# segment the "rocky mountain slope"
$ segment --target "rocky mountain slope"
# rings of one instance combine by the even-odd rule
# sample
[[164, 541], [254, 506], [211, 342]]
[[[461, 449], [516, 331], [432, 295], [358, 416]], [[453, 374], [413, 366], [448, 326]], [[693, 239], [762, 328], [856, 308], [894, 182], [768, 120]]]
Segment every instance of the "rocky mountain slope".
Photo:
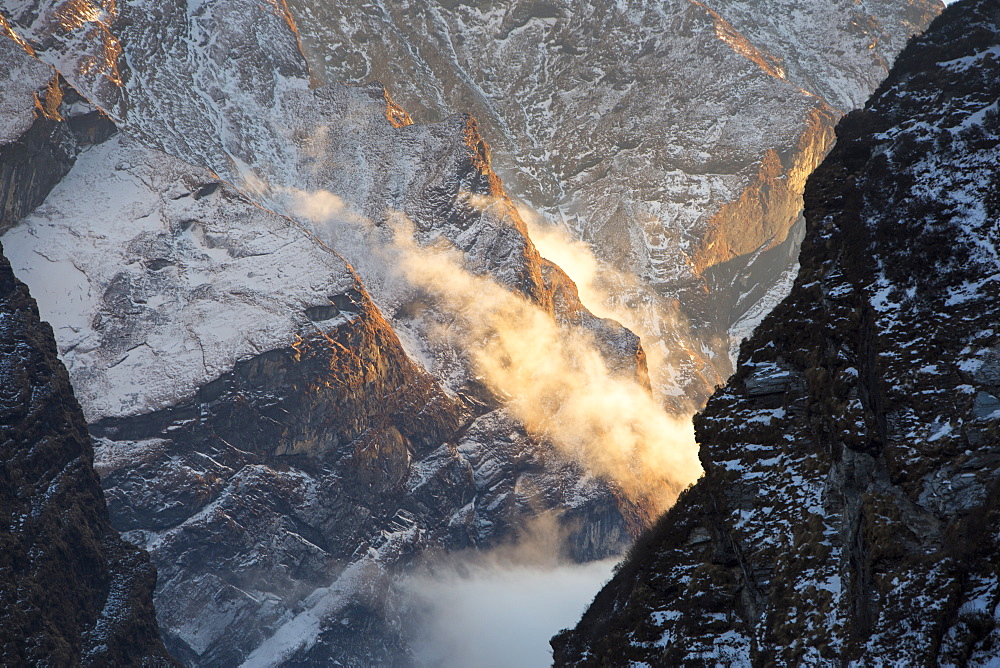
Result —
[[[495, 545], [533, 517], [554, 512], [566, 532], [569, 556], [584, 560], [616, 553], [699, 471], [682, 429], [651, 400], [643, 349], [636, 334], [587, 310], [566, 273], [541, 257], [496, 171], [477, 122], [466, 114], [419, 125], [377, 85], [309, 87], [316, 77], [300, 50], [296, 20], [285, 2], [9, 0], [0, 4], [5, 49], [37, 57], [22, 88], [38, 97], [10, 110], [14, 122], [41, 128], [4, 177], [2, 192], [24, 191], [31, 205], [5, 205], [4, 243], [15, 269], [30, 286], [54, 332], [97, 445], [97, 460], [115, 525], [150, 552], [161, 574], [155, 598], [167, 647], [186, 664], [339, 662], [352, 665], [409, 661], [392, 577], [423, 553]], [[694, 353], [690, 373], [711, 384]], [[733, 52], [711, 31], [710, 47]]]
[[[0, 542], [0, 660], [6, 665], [175, 665], [160, 640], [153, 603], [156, 574], [147, 554], [122, 539], [111, 525], [100, 481], [94, 469], [94, 451], [84, 418], [71, 388], [69, 376], [58, 358], [51, 327], [39, 319], [38, 310], [25, 285], [16, 279], [6, 258], [0, 250]], [[19, 50], [0, 46], [0, 65], [4, 69], [3, 125], [0, 129], [0, 177], [14, 188], [3, 188], [4, 223], [37, 205], [55, 180], [66, 170], [77, 145], [69, 126], [47, 116], [55, 106], [44, 97], [53, 73]]]
[[697, 407], [730, 372], [729, 351], [789, 289], [801, 233], [799, 218], [804, 181], [831, 145], [836, 118], [864, 103], [912, 32], [922, 30], [942, 6], [929, 0], [804, 2], [779, 0], [630, 0], [618, 2], [544, 1], [324, 2], [289, 0], [314, 79], [321, 81], [382, 81], [418, 121], [436, 120], [456, 109], [472, 111], [497, 153], [496, 168], [510, 189], [591, 248], [603, 263], [594, 299], [642, 335], [654, 364], [653, 381], [663, 400], [682, 404], [678, 397], [689, 396]]
[[6, 259], [0, 254], [0, 439], [4, 455], [0, 470], [0, 647], [0, 659], [6, 665], [176, 665], [165, 650], [158, 631], [152, 599], [157, 575], [145, 552], [127, 542], [112, 528], [100, 481], [93, 467], [93, 449], [83, 416], [73, 396], [68, 375], [58, 359], [50, 327], [41, 321], [25, 285], [15, 278]]
[[69, 384], [69, 377], [58, 358], [50, 327], [41, 321], [26, 286], [15, 278], [9, 264], [0, 252], [0, 441], [4, 453], [0, 474], [0, 654], [4, 665], [176, 665], [167, 653], [160, 638], [152, 600], [157, 575], [146, 552], [123, 540], [111, 525], [100, 481], [93, 467], [93, 449], [87, 427]]
[[[416, 245], [445, 237], [469, 262], [465, 274], [561, 331], [586, 333], [613, 377], [643, 393], [644, 367], [638, 338], [614, 322], [596, 319], [578, 303], [573, 285], [557, 267], [539, 259], [489, 165], [489, 153], [467, 116], [434, 126], [404, 125], [405, 116], [378, 87], [308, 90], [291, 27], [267, 6], [248, 16], [235, 4], [219, 2], [210, 8], [175, 7], [169, 40], [151, 40], [156, 24], [135, 5], [88, 13], [69, 2], [29, 15], [53, 35], [44, 43], [72, 86], [35, 61], [20, 86], [39, 97], [38, 123], [53, 124], [10, 177], [11, 188], [56, 172], [4, 242], [49, 319], [98, 445], [97, 458], [115, 525], [151, 553], [162, 574], [155, 594], [161, 627], [171, 652], [187, 664], [302, 662], [383, 663], [408, 660], [392, 576], [422, 552], [490, 546], [540, 514], [555, 513], [567, 532], [567, 554], [581, 560], [615, 554], [650, 520], [651, 509], [526, 429], [524, 420], [477, 377], [459, 349], [444, 359], [425, 330], [442, 317], [455, 330], [461, 325], [431, 293], [388, 272], [382, 253], [395, 249], [391, 214], [405, 213]], [[201, 58], [202, 73], [215, 78], [216, 63], [235, 70], [194, 90], [234, 99], [233, 105], [206, 105], [173, 77]], [[192, 45], [184, 36], [209, 30], [247, 55], [242, 63]], [[274, 110], [258, 101], [269, 94], [288, 104], [301, 124], [292, 138]], [[10, 117], [20, 124], [36, 122], [29, 93]], [[247, 26], [264, 32], [254, 50], [240, 42]], [[15, 40], [1, 44], [10, 59], [30, 60]], [[319, 237], [356, 256], [358, 271]], [[249, 172], [249, 163], [268, 170], [269, 185]], [[41, 43], [21, 42], [37, 56], [46, 56]], [[391, 324], [410, 334], [405, 351]], [[168, 99], [185, 108], [181, 115], [169, 112]], [[215, 173], [176, 156], [216, 167]], [[375, 285], [379, 308], [367, 290]]]
[[800, 258], [802, 268], [791, 293], [742, 348], [738, 372], [711, 400], [695, 422], [706, 474], [638, 545], [577, 627], [554, 638], [557, 664], [736, 665], [994, 665], [1000, 650], [1000, 514], [1000, 468], [997, 307], [1000, 133], [1000, 8], [990, 0], [963, 0], [953, 5], [902, 53], [890, 76], [864, 108], [847, 116], [838, 126], [836, 147], [809, 181], [806, 192], [807, 233]]
[[[642, 381], [645, 372], [638, 338], [612, 321], [593, 318], [563, 286], [571, 284], [559, 270], [540, 258], [491, 166], [490, 153], [471, 117], [458, 115], [433, 125], [414, 125], [379, 85], [355, 87], [336, 85], [310, 91], [307, 65], [299, 51], [294, 21], [281, 3], [261, 4], [248, 13], [240, 2], [219, 2], [191, 7], [186, 3], [118, 3], [88, 14], [75, 2], [12, 3], [8, 11], [14, 36], [31, 42], [34, 54], [60, 71], [73, 87], [110, 117], [120, 129], [145, 146], [206, 169], [240, 190], [249, 200], [299, 222], [348, 261], [397, 329], [415, 333], [408, 340], [411, 350], [450, 390], [461, 393], [477, 382], [469, 361], [452, 362], [453, 350], [435, 347], [431, 329], [453, 326], [454, 316], [428, 305], [427, 286], [401, 279], [383, 253], [411, 233], [419, 247], [443, 245], [459, 252], [464, 269], [523, 296], [560, 321], [581, 327], [594, 337], [610, 367]], [[231, 352], [238, 358], [253, 351], [245, 347]], [[411, 230], [401, 235], [398, 220]]]

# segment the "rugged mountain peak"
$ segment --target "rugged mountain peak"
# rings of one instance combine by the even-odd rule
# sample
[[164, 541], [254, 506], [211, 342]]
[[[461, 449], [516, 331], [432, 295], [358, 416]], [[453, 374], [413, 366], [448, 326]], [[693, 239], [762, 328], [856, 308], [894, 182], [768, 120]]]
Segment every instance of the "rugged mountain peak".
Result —
[[871, 662], [938, 665], [988, 665], [997, 656], [1000, 595], [1000, 469], [997, 307], [996, 178], [1000, 156], [1000, 13], [992, 0], [965, 0], [947, 8], [924, 35], [912, 40], [867, 106], [839, 122], [836, 147], [810, 179], [806, 191], [807, 232], [800, 257], [801, 269], [792, 292], [742, 347], [738, 371], [695, 421], [706, 475], [644, 539], [575, 629], [553, 639], [558, 664], [585, 664], [611, 658], [666, 666], [694, 662], [777, 665]]
[[802, 230], [799, 220], [805, 179], [832, 144], [834, 124], [841, 113], [861, 105], [879, 83], [909, 35], [924, 28], [942, 5], [932, 1], [842, 0], [804, 3], [794, 0], [683, 0], [463, 2], [325, 3], [308, 0], [289, 0], [314, 77], [326, 81], [382, 81], [418, 121], [436, 121], [457, 110], [468, 110], [478, 118], [485, 138], [498, 149], [495, 168], [513, 192], [578, 241], [586, 242], [600, 262], [599, 283], [606, 290], [601, 309], [626, 313], [648, 348], [657, 347], [652, 382], [662, 402], [675, 403], [677, 394], [687, 394], [698, 405], [731, 372], [729, 353], [790, 286]]

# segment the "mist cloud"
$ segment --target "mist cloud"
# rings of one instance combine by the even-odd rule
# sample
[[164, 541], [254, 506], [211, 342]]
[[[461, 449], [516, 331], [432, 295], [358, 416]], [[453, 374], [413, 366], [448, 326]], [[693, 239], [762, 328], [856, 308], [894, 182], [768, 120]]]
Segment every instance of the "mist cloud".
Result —
[[574, 238], [564, 229], [547, 221], [525, 204], [519, 203], [516, 208], [528, 229], [532, 241], [542, 256], [560, 266], [577, 285], [581, 302], [595, 315], [616, 320], [640, 337], [643, 343], [653, 390], [661, 404], [668, 402], [683, 413], [693, 414], [697, 407], [686, 395], [686, 386], [678, 380], [681, 367], [704, 375], [704, 387], [710, 388], [725, 381], [718, 371], [707, 367], [708, 353], [697, 348], [690, 323], [675, 300], [664, 298], [633, 274], [614, 267], [598, 259], [589, 244]]
[[347, 259], [370, 264], [372, 272], [359, 271], [364, 279], [388, 283], [399, 280], [432, 299], [449, 320], [429, 330], [429, 334], [464, 352], [474, 372], [496, 394], [506, 400], [509, 409], [532, 434], [553, 444], [561, 453], [596, 474], [615, 481], [627, 497], [654, 512], [663, 510], [675, 500], [677, 493], [701, 474], [690, 420], [669, 416], [647, 391], [635, 381], [610, 372], [589, 331], [558, 326], [554, 318], [532, 302], [465, 268], [462, 255], [443, 239], [428, 247], [415, 243], [413, 224], [402, 214], [392, 214], [386, 226], [378, 229], [353, 215], [335, 194], [295, 192], [295, 210], [336, 239], [351, 235], [368, 250]]
[[497, 668], [551, 666], [552, 659], [548, 640], [561, 630], [575, 625], [596, 593], [611, 576], [614, 561], [603, 561], [586, 564], [565, 564], [547, 568], [527, 565], [500, 569], [479, 568], [476, 564], [435, 577], [415, 578], [408, 584], [412, 600], [423, 606], [419, 622], [414, 627], [412, 646], [420, 665], [444, 668]]
[[596, 593], [611, 577], [615, 561], [609, 560], [580, 565], [566, 562], [559, 557], [563, 530], [552, 515], [544, 515], [529, 523], [516, 541], [488, 552], [468, 551], [429, 561], [398, 583], [408, 602], [407, 636], [419, 665], [436, 668], [496, 668], [548, 666], [552, 663], [549, 639], [562, 629], [575, 625]]

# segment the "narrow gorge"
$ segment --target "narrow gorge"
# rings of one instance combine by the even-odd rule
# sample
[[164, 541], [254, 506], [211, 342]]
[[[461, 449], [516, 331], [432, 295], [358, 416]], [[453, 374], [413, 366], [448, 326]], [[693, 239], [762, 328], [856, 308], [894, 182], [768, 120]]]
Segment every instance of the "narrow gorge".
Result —
[[[656, 2], [314, 2], [310, 0], [9, 0], [0, 6], [0, 227], [4, 252], [51, 327], [60, 362], [45, 362], [72, 382], [58, 391], [79, 428], [80, 475], [104, 487], [81, 503], [103, 541], [83, 621], [101, 598], [132, 587], [118, 619], [134, 646], [98, 648], [83, 629], [59, 655], [73, 662], [208, 665], [411, 665], [428, 657], [413, 634], [413, 580], [435, 566], [462, 572], [537, 543], [549, 568], [610, 558], [654, 544], [643, 532], [682, 495], [674, 517], [719, 474], [713, 459], [698, 459], [690, 417], [732, 371], [732, 351], [793, 284], [799, 242], [815, 245], [800, 214], [806, 178], [831, 148], [835, 122], [877, 88], [897, 52], [943, 8], [931, 0]], [[556, 659], [571, 662], [596, 653], [584, 632], [562, 636]], [[777, 373], [760, 379], [761, 395], [778, 422], [778, 393], [800, 385]], [[11, 499], [6, 540], [38, 561]], [[46, 497], [48, 468], [17, 499]], [[703, 448], [710, 426], [718, 394], [697, 424]], [[857, 401], [879, 401], [867, 375]], [[713, 539], [713, 525], [696, 530], [696, 546]], [[630, 561], [617, 574], [612, 590], [636, 570]], [[125, 559], [136, 582], [114, 579]], [[593, 626], [606, 590], [580, 628]], [[157, 632], [150, 618], [154, 566]], [[614, 648], [604, 656], [615, 662], [633, 650]], [[854, 400], [831, 388], [826, 403]], [[12, 412], [11, 430], [29, 424]], [[860, 313], [872, 333], [876, 317]], [[20, 460], [11, 448], [3, 467]]]

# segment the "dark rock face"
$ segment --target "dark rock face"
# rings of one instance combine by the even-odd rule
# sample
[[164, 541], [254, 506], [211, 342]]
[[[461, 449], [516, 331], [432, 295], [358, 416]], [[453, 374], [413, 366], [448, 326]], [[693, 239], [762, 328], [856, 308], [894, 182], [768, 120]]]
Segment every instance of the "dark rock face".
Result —
[[0, 147], [0, 180], [6, 187], [0, 193], [0, 232], [6, 231], [18, 220], [41, 203], [50, 190], [69, 170], [75, 156], [75, 145], [65, 123], [40, 115], [29, 130], [16, 141]]
[[16, 280], [6, 259], [0, 253], [0, 527], [0, 661], [7, 665], [174, 665], [159, 639], [152, 597], [156, 574], [145, 553], [123, 540], [111, 526], [99, 480], [93, 468], [93, 450], [85, 421], [70, 387], [68, 374], [58, 359], [51, 328], [41, 320], [25, 285]]
[[994, 1], [970, 0], [948, 7], [926, 34], [912, 41], [865, 109], [847, 116], [838, 127], [838, 145], [810, 180], [806, 192], [807, 233], [800, 258], [802, 269], [792, 292], [741, 350], [739, 370], [727, 386], [716, 393], [696, 423], [706, 475], [643, 540], [612, 582], [601, 592], [577, 628], [554, 638], [557, 665], [640, 662], [656, 665], [842, 665], [852, 661], [893, 665], [993, 665], [1000, 652], [1000, 512], [1000, 392], [996, 237], [1000, 216], [996, 193], [1000, 148], [1000, 10]]
[[2, 77], [5, 84], [4, 118], [0, 125], [0, 233], [5, 231], [40, 203], [56, 183], [69, 171], [76, 153], [75, 141], [58, 110], [62, 102], [61, 82], [55, 72], [35, 60], [14, 40], [4, 38], [0, 44], [0, 66], [4, 71]]

